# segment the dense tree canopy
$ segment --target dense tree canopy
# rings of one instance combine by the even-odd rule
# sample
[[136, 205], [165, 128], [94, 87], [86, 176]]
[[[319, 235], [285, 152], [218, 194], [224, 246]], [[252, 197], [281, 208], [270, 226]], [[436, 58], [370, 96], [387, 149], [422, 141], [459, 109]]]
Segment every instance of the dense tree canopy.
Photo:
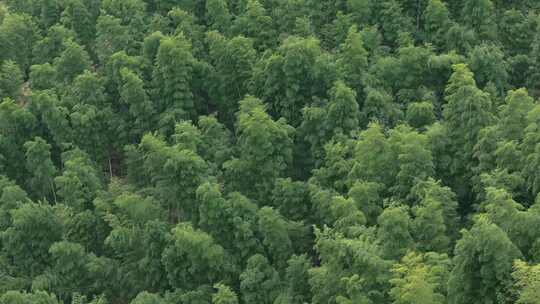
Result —
[[540, 3], [534, 0], [0, 0], [0, 304], [443, 304], [540, 304], [540, 22]]

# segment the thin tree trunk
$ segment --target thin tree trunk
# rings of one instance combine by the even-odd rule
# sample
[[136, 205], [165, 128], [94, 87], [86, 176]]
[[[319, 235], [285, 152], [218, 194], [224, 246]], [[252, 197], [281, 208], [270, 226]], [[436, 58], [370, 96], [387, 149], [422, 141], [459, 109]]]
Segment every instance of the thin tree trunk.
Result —
[[53, 196], [53, 198], [56, 205], [57, 203], [57, 199], [55, 191], [55, 189], [53, 181], [51, 181], [50, 184]]
[[420, 30], [420, 16], [421, 12], [420, 8], [421, 0], [417, 0], [417, 21], [416, 19], [417, 23], [417, 30]]
[[110, 153], [108, 158], [109, 166], [110, 178], [112, 181], [113, 175], [112, 168], [111, 159]]

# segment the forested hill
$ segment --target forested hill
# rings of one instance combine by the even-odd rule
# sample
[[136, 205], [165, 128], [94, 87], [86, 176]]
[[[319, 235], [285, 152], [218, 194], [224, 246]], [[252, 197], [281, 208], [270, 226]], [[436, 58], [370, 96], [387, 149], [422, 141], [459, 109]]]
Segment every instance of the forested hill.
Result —
[[540, 304], [540, 55], [540, 0], [5, 0], [0, 2], [0, 304]]

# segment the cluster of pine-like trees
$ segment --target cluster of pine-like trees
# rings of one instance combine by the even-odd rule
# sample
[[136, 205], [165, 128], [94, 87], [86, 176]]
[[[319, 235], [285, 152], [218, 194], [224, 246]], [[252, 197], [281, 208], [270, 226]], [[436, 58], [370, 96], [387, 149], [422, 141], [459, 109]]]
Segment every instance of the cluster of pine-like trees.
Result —
[[540, 2], [536, 0], [0, 0], [0, 304], [540, 304], [540, 91]]

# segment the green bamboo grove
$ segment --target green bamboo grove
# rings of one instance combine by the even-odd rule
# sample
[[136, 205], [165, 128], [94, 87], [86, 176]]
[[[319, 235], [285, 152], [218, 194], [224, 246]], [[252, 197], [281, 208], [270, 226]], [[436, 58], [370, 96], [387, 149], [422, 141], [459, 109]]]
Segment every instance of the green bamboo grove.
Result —
[[540, 304], [540, 0], [4, 0], [0, 2], [0, 304]]

